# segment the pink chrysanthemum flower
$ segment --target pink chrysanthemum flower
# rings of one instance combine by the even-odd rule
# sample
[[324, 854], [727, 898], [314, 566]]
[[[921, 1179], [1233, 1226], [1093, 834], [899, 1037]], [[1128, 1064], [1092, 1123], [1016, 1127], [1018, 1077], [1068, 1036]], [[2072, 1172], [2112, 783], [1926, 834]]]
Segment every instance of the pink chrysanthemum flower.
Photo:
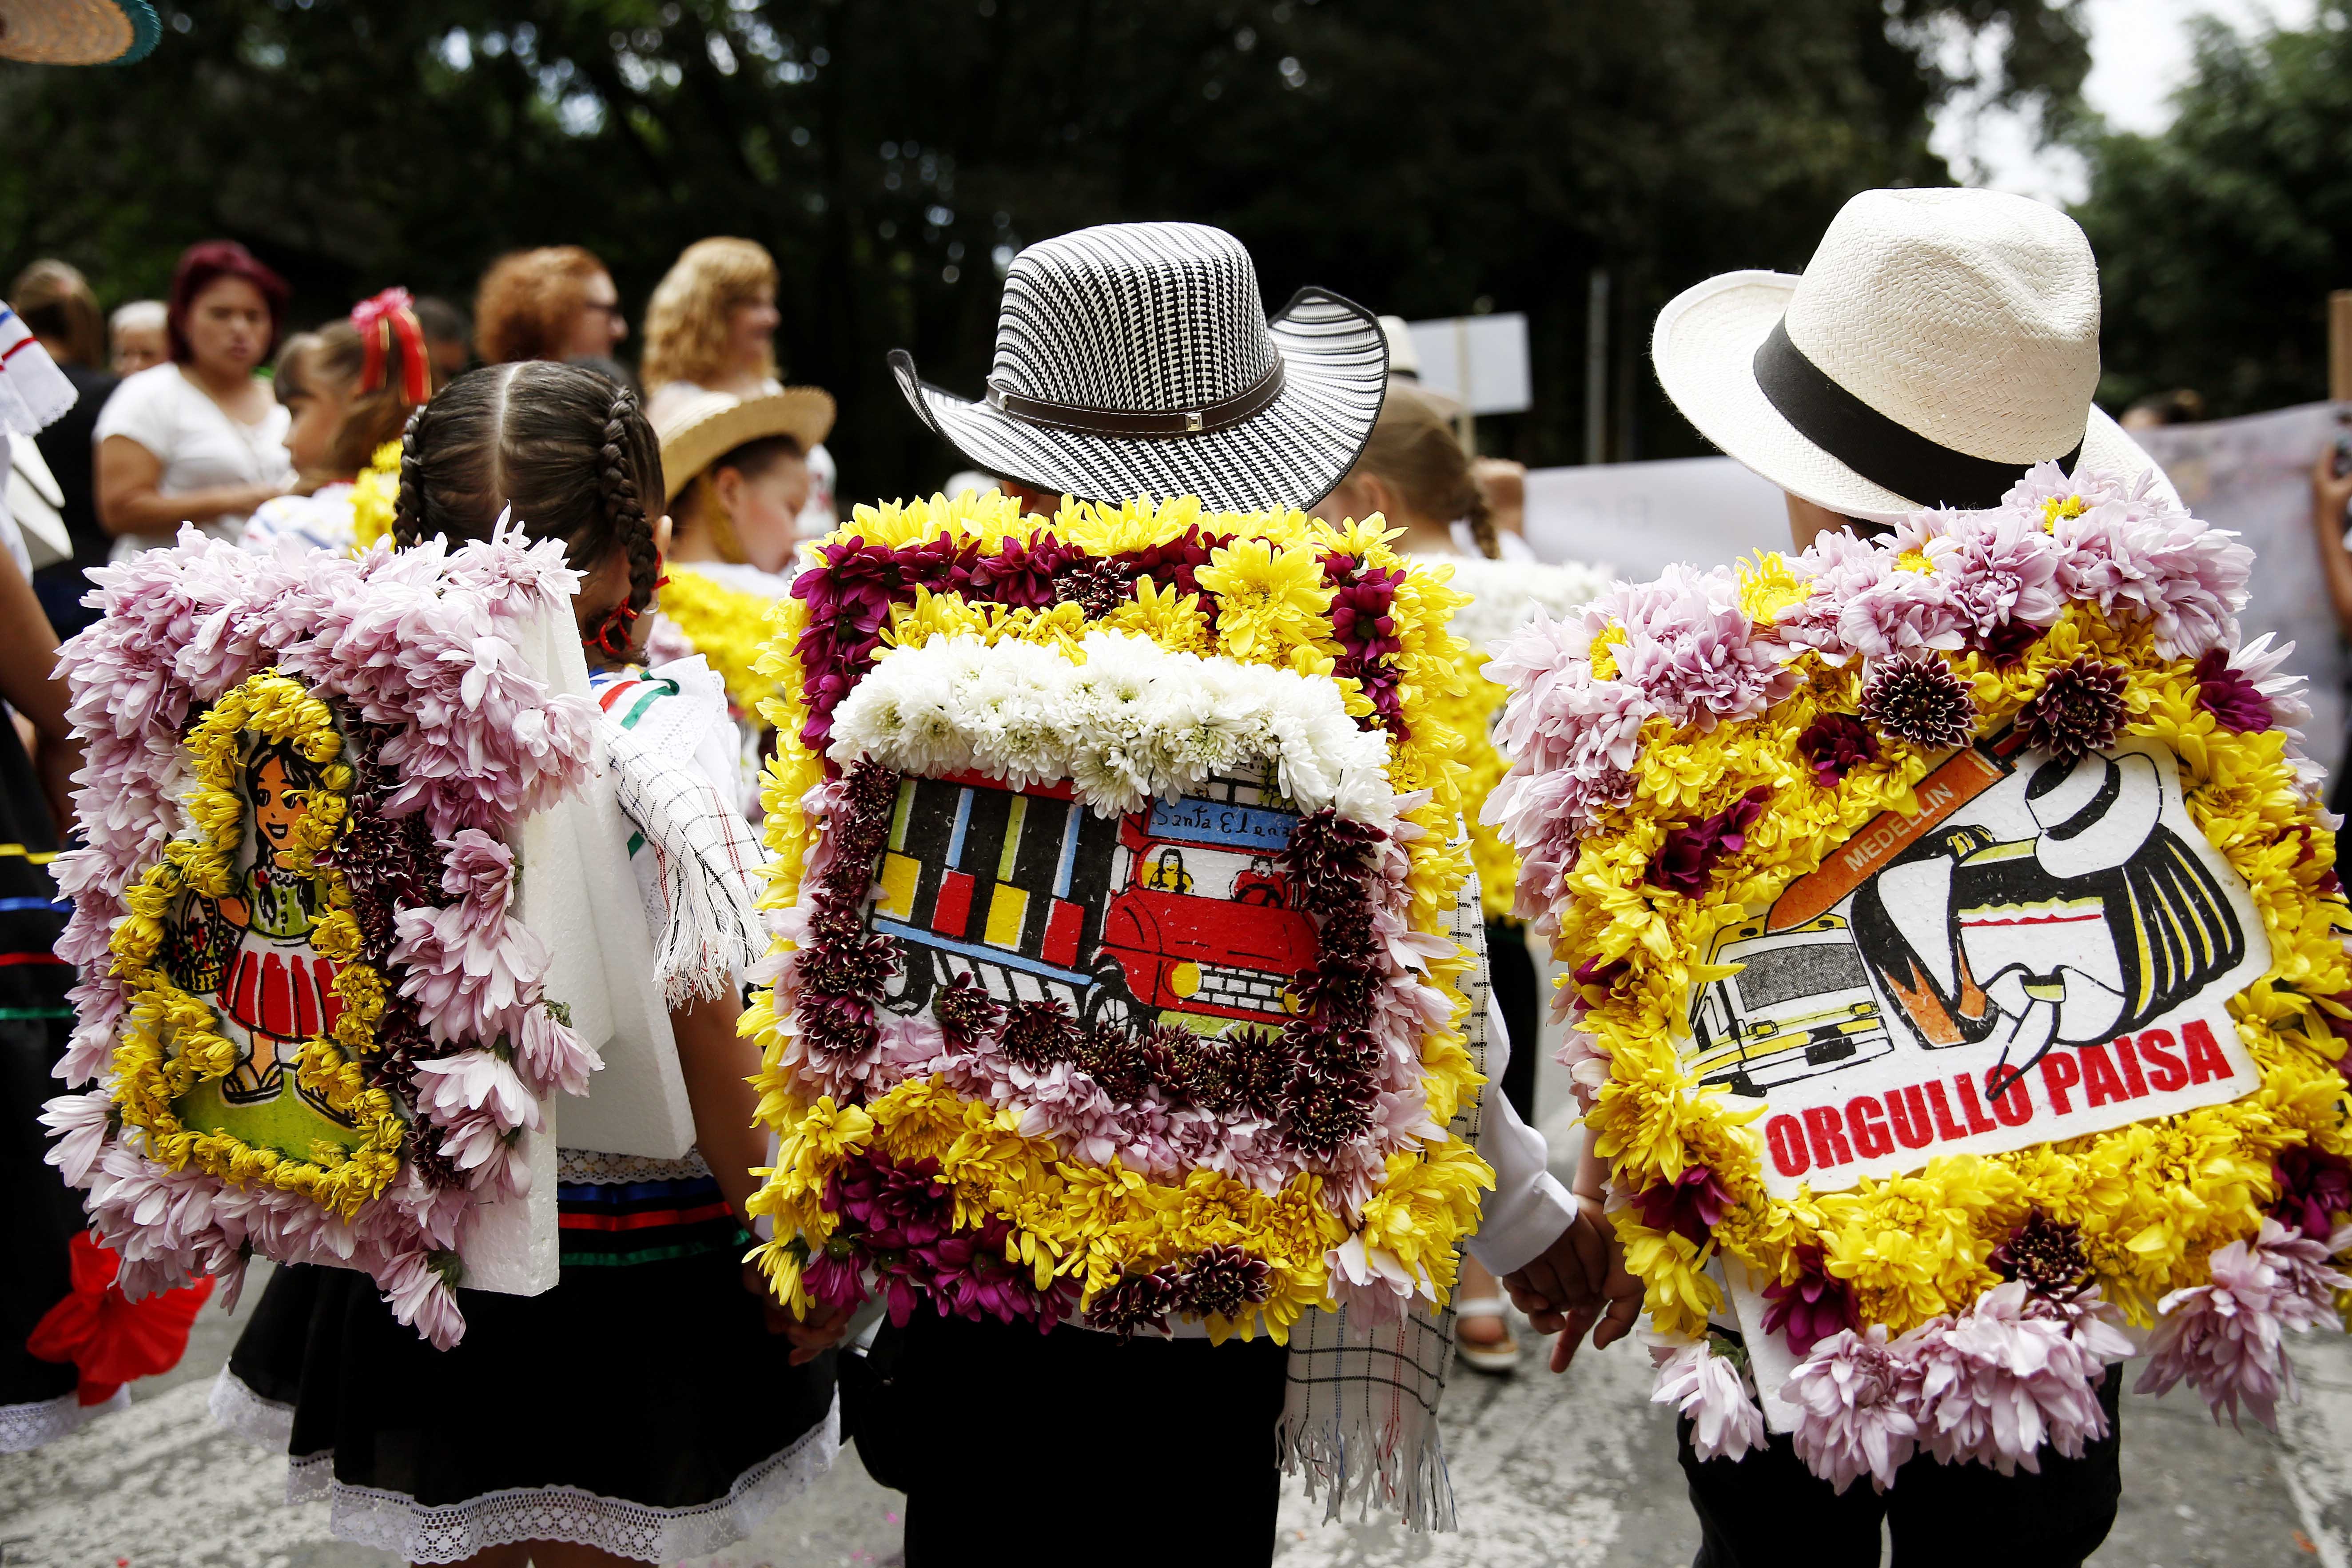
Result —
[[1863, 1334], [1846, 1330], [1822, 1342], [1795, 1371], [1782, 1388], [1782, 1397], [1799, 1407], [1799, 1422], [1791, 1437], [1796, 1452], [1814, 1473], [1829, 1480], [1839, 1494], [1865, 1475], [1881, 1492], [1894, 1483], [1895, 1472], [1916, 1448], [1916, 1424], [1910, 1409], [1916, 1394], [1916, 1373], [1890, 1350], [1886, 1326], [1874, 1323]]

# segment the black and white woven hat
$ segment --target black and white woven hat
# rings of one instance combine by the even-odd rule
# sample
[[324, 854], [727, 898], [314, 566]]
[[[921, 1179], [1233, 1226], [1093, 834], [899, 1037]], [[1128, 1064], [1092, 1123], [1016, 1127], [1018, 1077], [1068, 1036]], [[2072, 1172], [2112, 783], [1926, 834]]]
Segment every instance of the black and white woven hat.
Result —
[[968, 402], [921, 381], [908, 353], [894, 351], [889, 363], [916, 413], [980, 468], [1036, 489], [1097, 501], [1193, 494], [1214, 510], [1243, 510], [1312, 506], [1345, 475], [1367, 441], [1385, 392], [1388, 353], [1377, 318], [1359, 305], [1318, 288], [1303, 289], [1270, 322], [1265, 316], [1253, 262], [1239, 241], [1214, 226], [1148, 222], [1087, 228], [1027, 247], [1008, 272], [986, 396]]

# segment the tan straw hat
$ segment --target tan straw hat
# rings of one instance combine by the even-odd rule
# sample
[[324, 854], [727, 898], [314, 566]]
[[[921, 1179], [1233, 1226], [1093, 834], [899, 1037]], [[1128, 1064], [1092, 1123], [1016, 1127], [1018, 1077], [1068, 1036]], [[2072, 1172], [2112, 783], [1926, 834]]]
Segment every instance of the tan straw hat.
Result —
[[747, 398], [722, 392], [701, 392], [655, 421], [666, 481], [666, 499], [675, 499], [692, 480], [729, 452], [750, 441], [784, 435], [795, 438], [804, 456], [824, 439], [835, 418], [835, 402], [830, 394], [818, 388], [794, 386]]
[[1990, 508], [2026, 468], [2046, 460], [2131, 475], [2156, 466], [2092, 400], [2100, 374], [2097, 268], [2083, 231], [2060, 211], [2023, 197], [1969, 188], [1867, 191], [1851, 199], [1833, 220], [1802, 276], [1741, 270], [1688, 289], [1660, 312], [1653, 342], [1654, 363], [1667, 395], [1723, 451], [1786, 490], [1846, 516], [1889, 521], [1927, 507]]
[[0, 0], [0, 58], [37, 64], [72, 66], [135, 62], [152, 49], [162, 31], [156, 13], [145, 0]]

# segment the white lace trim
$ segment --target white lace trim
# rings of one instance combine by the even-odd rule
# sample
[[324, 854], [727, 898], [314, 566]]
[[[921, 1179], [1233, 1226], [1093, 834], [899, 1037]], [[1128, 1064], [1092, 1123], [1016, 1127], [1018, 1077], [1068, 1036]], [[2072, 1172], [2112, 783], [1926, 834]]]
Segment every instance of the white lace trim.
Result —
[[212, 1421], [217, 1426], [260, 1447], [281, 1454], [289, 1449], [295, 1413], [293, 1406], [266, 1399], [236, 1377], [228, 1366], [224, 1365], [214, 1384], [206, 1405]]
[[80, 1405], [78, 1394], [71, 1391], [50, 1400], [0, 1406], [0, 1454], [27, 1451], [68, 1434], [98, 1415], [129, 1407], [131, 1399], [127, 1384], [107, 1401], [94, 1406]]
[[454, 1505], [425, 1506], [398, 1491], [348, 1485], [332, 1476], [332, 1449], [290, 1459], [287, 1492], [289, 1504], [324, 1496], [330, 1503], [330, 1531], [334, 1537], [394, 1553], [412, 1563], [454, 1563], [489, 1548], [528, 1542], [551, 1542], [589, 1546], [635, 1560], [661, 1563], [711, 1553], [749, 1536], [759, 1521], [797, 1495], [829, 1468], [840, 1449], [838, 1394], [824, 1421], [791, 1446], [739, 1476], [725, 1498], [687, 1509], [664, 1509], [567, 1487], [525, 1488], [489, 1493]]
[[713, 1174], [696, 1149], [676, 1161], [575, 1149], [559, 1148], [557, 1181], [565, 1184], [613, 1184], [698, 1179]]

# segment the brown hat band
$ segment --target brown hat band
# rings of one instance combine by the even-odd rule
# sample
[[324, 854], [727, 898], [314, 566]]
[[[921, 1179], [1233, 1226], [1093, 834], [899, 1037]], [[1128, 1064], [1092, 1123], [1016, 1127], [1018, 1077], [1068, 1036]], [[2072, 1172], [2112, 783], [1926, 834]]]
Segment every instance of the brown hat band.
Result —
[[1284, 385], [1284, 361], [1277, 353], [1265, 374], [1245, 390], [1196, 410], [1163, 413], [1128, 412], [1063, 404], [1008, 392], [991, 382], [986, 396], [989, 405], [1024, 423], [1089, 436], [1132, 438], [1169, 438], [1210, 433], [1228, 428], [1259, 413], [1276, 400]]

